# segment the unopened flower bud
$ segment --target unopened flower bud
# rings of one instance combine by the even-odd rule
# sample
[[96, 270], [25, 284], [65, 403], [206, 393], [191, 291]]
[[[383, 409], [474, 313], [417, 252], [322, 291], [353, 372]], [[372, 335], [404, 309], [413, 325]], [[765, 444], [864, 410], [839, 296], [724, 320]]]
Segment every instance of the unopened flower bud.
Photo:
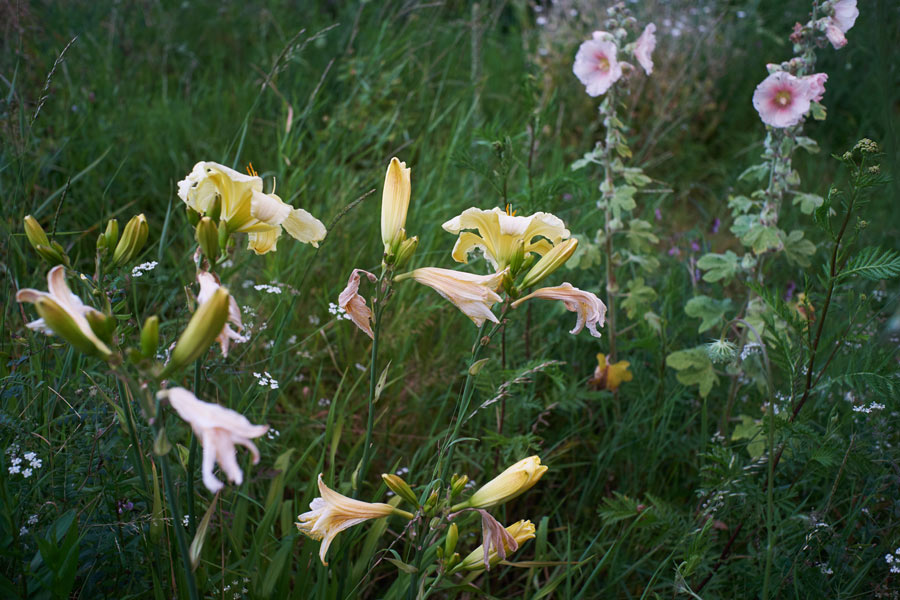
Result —
[[[414, 254], [418, 244], [418, 236], [407, 239], [404, 239], [399, 245], [396, 254], [395, 262], [396, 268], [402, 268]], [[403, 234], [405, 238], [405, 231]]]
[[103, 235], [105, 239], [105, 244], [107, 248], [114, 248], [117, 244], [119, 237], [119, 229], [117, 220], [114, 218], [108, 221], [107, 226]]
[[520, 495], [532, 487], [541, 478], [548, 468], [542, 465], [538, 456], [531, 456], [516, 463], [476, 491], [466, 502], [454, 506], [451, 510], [455, 511], [464, 508], [486, 508], [502, 504]]
[[444, 551], [446, 556], [452, 556], [455, 550], [458, 540], [458, 527], [456, 523], [451, 523], [448, 530], [445, 540]]
[[[535, 537], [535, 527], [531, 521], [525, 520], [521, 520], [505, 528], [508, 533], [515, 541], [515, 546], [508, 545], [503, 541], [504, 550], [504, 554], [518, 549], [525, 542]], [[479, 571], [485, 569], [485, 549], [483, 545], [475, 549], [454, 568], [454, 571]], [[487, 558], [487, 562], [490, 566], [494, 566], [500, 562], [501, 558], [500, 554], [496, 548], [489, 548]]]
[[200, 219], [201, 214], [193, 209], [189, 206], [186, 206], [186, 213], [188, 221], [191, 226], [196, 226]]
[[433, 491], [426, 501], [424, 506], [424, 510], [426, 514], [430, 514], [435, 508], [437, 504], [439, 497], [437, 491]]
[[408, 484], [403, 479], [396, 475], [392, 474], [382, 474], [382, 478], [387, 487], [404, 500], [414, 506], [418, 507], [418, 501], [414, 493]]
[[396, 244], [406, 221], [411, 190], [410, 179], [411, 169], [406, 167], [406, 163], [400, 161], [396, 158], [392, 158], [386, 173], [383, 190], [381, 217], [381, 231], [385, 254], [392, 255], [397, 249]]
[[459, 476], [456, 474], [454, 474], [451, 479], [451, 498], [458, 496], [464, 489], [469, 480], [468, 475], [463, 475]]
[[557, 244], [552, 248], [539, 260], [534, 265], [526, 274], [520, 287], [526, 289], [537, 284], [549, 275], [561, 267], [571, 257], [578, 245], [578, 240], [574, 237]]
[[43, 319], [45, 326], [78, 350], [86, 354], [107, 358], [111, 353], [107, 346], [97, 338], [92, 328], [88, 328], [91, 335], [76, 323], [72, 316], [63, 309], [56, 301], [49, 297], [40, 297], [34, 303], [38, 315]]
[[43, 229], [35, 218], [29, 215], [24, 218], [24, 225], [26, 236], [32, 246], [39, 255], [45, 260], [52, 265], [63, 264], [68, 265], [69, 261], [65, 252], [59, 244], [50, 241]]
[[195, 237], [198, 244], [211, 264], [215, 262], [219, 254], [219, 244], [218, 229], [214, 222], [208, 217], [202, 217], [196, 226]]
[[134, 260], [143, 248], [147, 240], [149, 232], [149, 227], [145, 216], [141, 214], [132, 218], [126, 225], [114, 252], [112, 261], [114, 266], [120, 266], [125, 264]]
[[85, 315], [91, 329], [100, 339], [108, 344], [112, 343], [112, 335], [117, 325], [117, 320], [98, 311], [88, 311]]
[[199, 306], [179, 339], [173, 352], [170, 360], [163, 373], [163, 378], [194, 361], [207, 350], [220, 334], [228, 318], [229, 304], [229, 295], [227, 289], [219, 287], [208, 300]]
[[159, 337], [159, 320], [157, 316], [150, 316], [144, 323], [141, 333], [141, 353], [144, 358], [152, 358], [156, 353], [158, 347]]
[[523, 264], [525, 256], [525, 250], [524, 252], [525, 243], [523, 239], [521, 239], [517, 242], [515, 251], [513, 253], [509, 263], [511, 277], [515, 277], [519, 272]]

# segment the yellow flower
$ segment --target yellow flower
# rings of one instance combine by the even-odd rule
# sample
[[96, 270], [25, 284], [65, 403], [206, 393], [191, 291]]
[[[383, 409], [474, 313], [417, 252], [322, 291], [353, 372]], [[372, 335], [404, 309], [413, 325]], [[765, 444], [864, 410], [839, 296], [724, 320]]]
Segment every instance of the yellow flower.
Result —
[[542, 465], [539, 457], [535, 455], [521, 460], [509, 467], [503, 472], [476, 491], [468, 500], [455, 506], [451, 510], [455, 511], [465, 508], [486, 508], [504, 503], [522, 494], [536, 484], [547, 470], [547, 466]]
[[249, 240], [248, 247], [259, 255], [276, 249], [276, 243], [283, 230], [299, 241], [316, 246], [325, 237], [326, 231], [324, 225], [304, 209], [295, 209], [273, 193], [263, 193], [263, 179], [256, 175], [245, 175], [218, 163], [204, 161], [196, 164], [190, 174], [178, 184], [178, 194], [188, 207], [200, 214], [218, 218], [226, 223], [229, 232], [243, 232], [248, 234]]
[[[229, 346], [232, 340], [236, 343], [246, 342], [248, 338], [240, 334], [243, 328], [240, 310], [234, 297], [229, 295], [227, 320], [216, 339], [220, 344], [223, 356], [227, 357]], [[197, 297], [198, 304], [202, 305], [214, 295], [216, 291], [221, 287], [215, 275], [205, 271], [200, 271], [197, 275], [197, 279], [200, 286], [200, 291]], [[236, 331], [232, 329], [231, 324], [235, 327]]]
[[[484, 545], [481, 545], [464, 558], [452, 571], [464, 570], [469, 571], [485, 570], [485, 561], [491, 566], [496, 565], [502, 559], [497, 549], [488, 550], [487, 560], [485, 560]], [[505, 529], [515, 541], [515, 545], [504, 543], [504, 554], [516, 551], [525, 542], [535, 537], [535, 527], [531, 521], [527, 520], [520, 520]]]
[[16, 295], [16, 301], [34, 303], [40, 318], [25, 325], [30, 329], [40, 331], [48, 335], [57, 334], [81, 352], [98, 355], [105, 359], [112, 354], [111, 349], [96, 335], [87, 318], [97, 318], [98, 322], [105, 320], [105, 316], [94, 308], [86, 305], [71, 291], [66, 282], [64, 267], [58, 264], [50, 270], [47, 277], [48, 285], [48, 293], [28, 288], [19, 290]]
[[330, 489], [324, 484], [322, 474], [318, 475], [318, 486], [321, 496], [313, 499], [310, 505], [311, 510], [298, 516], [297, 528], [303, 533], [316, 540], [322, 540], [319, 555], [323, 564], [327, 565], [325, 558], [327, 551], [337, 534], [346, 529], [370, 519], [382, 518], [394, 514], [412, 519], [414, 515], [384, 503], [370, 503], [352, 499]]
[[606, 355], [602, 353], [597, 353], [597, 359], [598, 365], [590, 382], [594, 386], [598, 389], [606, 389], [612, 391], [617, 390], [621, 383], [632, 381], [634, 375], [629, 371], [630, 362], [623, 360], [611, 365], [607, 363]]
[[[531, 252], [542, 256], [556, 244], [570, 235], [563, 221], [550, 213], [539, 212], [529, 216], [516, 216], [498, 208], [484, 210], [472, 207], [443, 224], [443, 229], [458, 236], [452, 255], [455, 261], [465, 263], [470, 252], [479, 247], [497, 272], [512, 263], [521, 246], [526, 258]], [[477, 229], [478, 235], [466, 230]]]
[[404, 231], [407, 215], [411, 191], [410, 175], [411, 169], [406, 167], [406, 163], [399, 161], [395, 156], [391, 160], [387, 170], [384, 183], [381, 214], [381, 231], [385, 254], [391, 255], [395, 253], [397, 244], [405, 239]]
[[374, 339], [374, 334], [372, 328], [373, 315], [371, 310], [366, 304], [366, 300], [358, 293], [360, 282], [360, 273], [365, 274], [373, 283], [377, 280], [376, 276], [362, 269], [354, 269], [345, 288], [340, 294], [338, 303], [341, 309], [343, 309], [357, 327], [368, 335], [369, 337]]
[[422, 284], [430, 287], [454, 304], [479, 327], [487, 320], [497, 323], [498, 319], [491, 311], [491, 306], [501, 300], [500, 296], [494, 291], [501, 283], [506, 270], [488, 275], [477, 275], [443, 268], [425, 267], [395, 277], [396, 282], [410, 277]]
[[578, 334], [586, 325], [592, 336], [599, 338], [601, 334], [596, 330], [598, 325], [602, 327], [605, 323], [606, 305], [592, 293], [578, 289], [568, 283], [564, 283], [558, 286], [541, 288], [513, 302], [511, 306], [516, 308], [528, 299], [535, 298], [551, 299], [563, 301], [566, 309], [577, 313], [577, 322], [570, 334]]
[[243, 480], [243, 474], [237, 461], [235, 444], [242, 445], [249, 449], [254, 464], [258, 464], [260, 459], [259, 451], [251, 439], [261, 436], [269, 429], [269, 425], [254, 425], [245, 417], [236, 411], [211, 403], [200, 401], [193, 393], [183, 388], [178, 387], [158, 392], [159, 398], [167, 398], [172, 406], [182, 419], [189, 423], [203, 448], [203, 453], [201, 470], [203, 483], [213, 493], [217, 492], [225, 485], [212, 474], [216, 461], [231, 482], [240, 485]]

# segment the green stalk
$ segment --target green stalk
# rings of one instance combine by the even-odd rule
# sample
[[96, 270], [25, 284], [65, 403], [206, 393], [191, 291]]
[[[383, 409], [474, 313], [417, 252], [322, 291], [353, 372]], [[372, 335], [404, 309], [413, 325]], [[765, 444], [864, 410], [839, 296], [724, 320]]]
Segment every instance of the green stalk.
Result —
[[356, 479], [355, 492], [359, 490], [360, 484], [366, 477], [371, 455], [372, 436], [374, 424], [374, 408], [375, 396], [378, 379], [377, 361], [381, 323], [384, 312], [383, 306], [386, 295], [381, 293], [385, 275], [390, 282], [389, 268], [383, 268], [377, 282], [373, 300], [374, 312], [373, 335], [370, 363], [370, 378], [367, 405], [368, 411], [366, 433], [358, 477]]
[[199, 600], [199, 596], [190, 561], [185, 534], [182, 522], [182, 518], [176, 494], [169, 469], [168, 460], [168, 456], [160, 456], [160, 462], [166, 490], [166, 494], [169, 504], [169, 509], [173, 518], [173, 525], [179, 550], [181, 556], [190, 599], [193, 600]]

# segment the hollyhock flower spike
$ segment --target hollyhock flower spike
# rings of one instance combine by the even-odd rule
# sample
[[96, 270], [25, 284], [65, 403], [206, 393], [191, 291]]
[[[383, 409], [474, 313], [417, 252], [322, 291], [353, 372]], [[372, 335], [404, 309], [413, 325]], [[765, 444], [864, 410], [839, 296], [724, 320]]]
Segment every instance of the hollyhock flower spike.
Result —
[[633, 54], [647, 75], [652, 74], [653, 68], [652, 53], [656, 46], [656, 35], [655, 37], [656, 27], [654, 23], [650, 23], [645, 28], [635, 44]]
[[809, 111], [812, 101], [820, 101], [824, 92], [824, 82], [828, 79], [826, 74], [817, 74], [800, 78], [783, 71], [771, 74], [757, 86], [753, 96], [753, 105], [759, 114], [763, 122], [773, 127], [780, 128], [792, 127], [798, 124]]
[[324, 566], [328, 564], [325, 558], [328, 550], [338, 533], [367, 520], [386, 517], [392, 514], [411, 519], [415, 516], [385, 503], [370, 503], [349, 498], [329, 488], [324, 484], [322, 474], [318, 474], [319, 497], [314, 498], [310, 504], [311, 510], [298, 516], [297, 527], [301, 532], [315, 540], [322, 540], [319, 555]]
[[595, 97], [606, 93], [609, 89], [622, 75], [622, 69], [616, 57], [617, 51], [616, 45], [611, 39], [611, 35], [605, 32], [593, 32], [592, 39], [582, 43], [577, 52], [573, 68], [574, 73], [585, 87], [589, 96]]
[[479, 327], [487, 320], [497, 323], [498, 319], [490, 310], [493, 304], [501, 301], [500, 296], [494, 291], [500, 284], [508, 271], [504, 270], [490, 275], [476, 275], [454, 270], [431, 267], [426, 267], [396, 276], [393, 280], [398, 281], [410, 278], [433, 289], [455, 305]]
[[605, 324], [606, 306], [594, 293], [581, 290], [566, 282], [558, 286], [541, 288], [519, 299], [512, 303], [512, 308], [516, 308], [524, 302], [532, 298], [539, 298], [557, 300], [562, 300], [568, 311], [577, 312], [577, 321], [575, 327], [569, 332], [576, 335], [586, 326], [593, 337], [602, 337], [596, 327], [601, 327]]
[[345, 288], [340, 294], [338, 303], [340, 308], [344, 310], [358, 328], [368, 335], [369, 337], [374, 339], [372, 324], [373, 317], [371, 309], [366, 304], [366, 300], [358, 293], [360, 282], [360, 274], [364, 274], [368, 277], [370, 281], [375, 282], [378, 278], [373, 274], [361, 269], [354, 269], [352, 272]]
[[213, 475], [213, 468], [216, 462], [232, 483], [239, 485], [243, 482], [243, 474], [237, 462], [235, 445], [242, 445], [249, 449], [254, 464], [258, 464], [260, 459], [259, 451], [251, 440], [264, 434], [269, 430], [269, 425], [254, 425], [245, 417], [236, 411], [211, 403], [201, 401], [193, 393], [183, 388], [178, 387], [158, 392], [159, 398], [168, 400], [180, 417], [191, 425], [203, 448], [202, 465], [201, 469], [203, 483], [213, 493], [217, 492], [225, 485]]
[[832, 5], [833, 15], [829, 16], [825, 21], [825, 33], [827, 38], [832, 44], [835, 49], [839, 49], [845, 46], [847, 42], [845, 35], [854, 25], [859, 15], [859, 11], [857, 5], [857, 0], [837, 0]]
[[[230, 344], [246, 342], [248, 338], [240, 334], [243, 329], [240, 310], [234, 297], [229, 295], [227, 320], [220, 333], [216, 338], [220, 345], [223, 356], [227, 357]], [[214, 274], [201, 270], [197, 275], [197, 279], [200, 286], [200, 291], [197, 297], [198, 305], [202, 305], [211, 298], [221, 286]], [[235, 326], [236, 331], [230, 327]]]
[[105, 319], [103, 314], [95, 309], [86, 305], [71, 291], [66, 282], [64, 267], [57, 264], [47, 274], [48, 292], [27, 288], [19, 290], [16, 295], [17, 302], [26, 302], [34, 304], [40, 318], [25, 324], [30, 329], [40, 331], [48, 335], [57, 334], [81, 352], [97, 355], [106, 358], [113, 354], [111, 350], [94, 332], [87, 318]]

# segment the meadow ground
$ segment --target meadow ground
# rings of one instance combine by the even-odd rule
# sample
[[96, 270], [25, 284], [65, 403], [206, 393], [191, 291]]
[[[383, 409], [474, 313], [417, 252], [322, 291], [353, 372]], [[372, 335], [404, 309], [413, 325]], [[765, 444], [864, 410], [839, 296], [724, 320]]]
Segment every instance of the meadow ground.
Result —
[[[897, 200], [900, 13], [892, 0], [864, 1], [841, 49], [827, 28], [851, 2], [650, 0], [619, 5], [589, 2], [61, 2], [0, 0], [0, 177], [3, 298], [0, 328], [0, 596], [6, 598], [769, 598], [900, 598], [900, 416]], [[465, 265], [450, 255], [459, 236], [441, 226], [472, 206], [525, 216], [552, 212], [568, 232], [544, 243], [566, 254], [541, 282], [530, 281], [538, 256], [523, 249], [474, 251]], [[820, 104], [810, 95], [802, 123], [767, 128], [751, 101], [770, 64], [793, 75], [828, 74]], [[262, 178], [243, 227], [229, 209], [228, 190], [218, 185], [208, 204], [178, 186], [201, 160]], [[572, 70], [577, 50], [596, 30], [609, 30], [624, 74], [593, 98]], [[383, 178], [393, 156], [410, 168], [411, 193], [404, 231], [418, 246], [383, 245]], [[213, 340], [226, 322], [225, 293], [198, 296], [198, 270], [213, 272], [235, 300], [242, 328], [226, 357]], [[465, 288], [455, 280], [439, 293], [401, 275], [428, 266], [483, 275], [507, 268], [492, 284]], [[59, 262], [75, 295], [101, 312], [70, 310], [19, 289], [47, 289], [47, 273]], [[323, 236], [263, 217], [272, 188], [283, 201], [312, 213], [328, 230]], [[517, 298], [566, 282], [585, 292], [567, 298], [603, 336], [569, 332], [577, 318], [562, 302]], [[339, 300], [354, 269], [365, 269], [359, 292], [376, 313], [372, 338], [352, 321], [370, 322], [358, 304]], [[269, 427], [263, 434], [236, 416], [155, 392], [178, 387]], [[496, 291], [495, 319], [478, 327], [445, 297], [470, 310]], [[275, 250], [258, 255], [246, 248], [251, 220], [267, 235], [282, 232]], [[656, 27], [652, 74], [647, 74], [635, 41], [651, 20]], [[614, 72], [616, 57], [597, 45], [584, 58], [603, 75]], [[322, 563], [319, 539], [350, 518], [366, 519], [335, 536]], [[252, 439], [262, 455], [255, 466], [242, 448], [232, 463], [232, 446]], [[476, 491], [509, 465], [539, 455], [486, 490]], [[481, 542], [495, 549], [489, 570], [472, 552]], [[147, 219], [147, 239], [124, 225], [140, 212]], [[336, 499], [316, 485], [320, 472], [325, 486], [373, 506]], [[300, 519], [315, 497], [333, 512]], [[202, 475], [214, 456], [223, 489]], [[57, 336], [25, 327], [40, 315]], [[49, 238], [25, 235], [29, 214]], [[513, 526], [514, 544], [495, 523]], [[607, 306], [599, 323], [595, 297]]]

